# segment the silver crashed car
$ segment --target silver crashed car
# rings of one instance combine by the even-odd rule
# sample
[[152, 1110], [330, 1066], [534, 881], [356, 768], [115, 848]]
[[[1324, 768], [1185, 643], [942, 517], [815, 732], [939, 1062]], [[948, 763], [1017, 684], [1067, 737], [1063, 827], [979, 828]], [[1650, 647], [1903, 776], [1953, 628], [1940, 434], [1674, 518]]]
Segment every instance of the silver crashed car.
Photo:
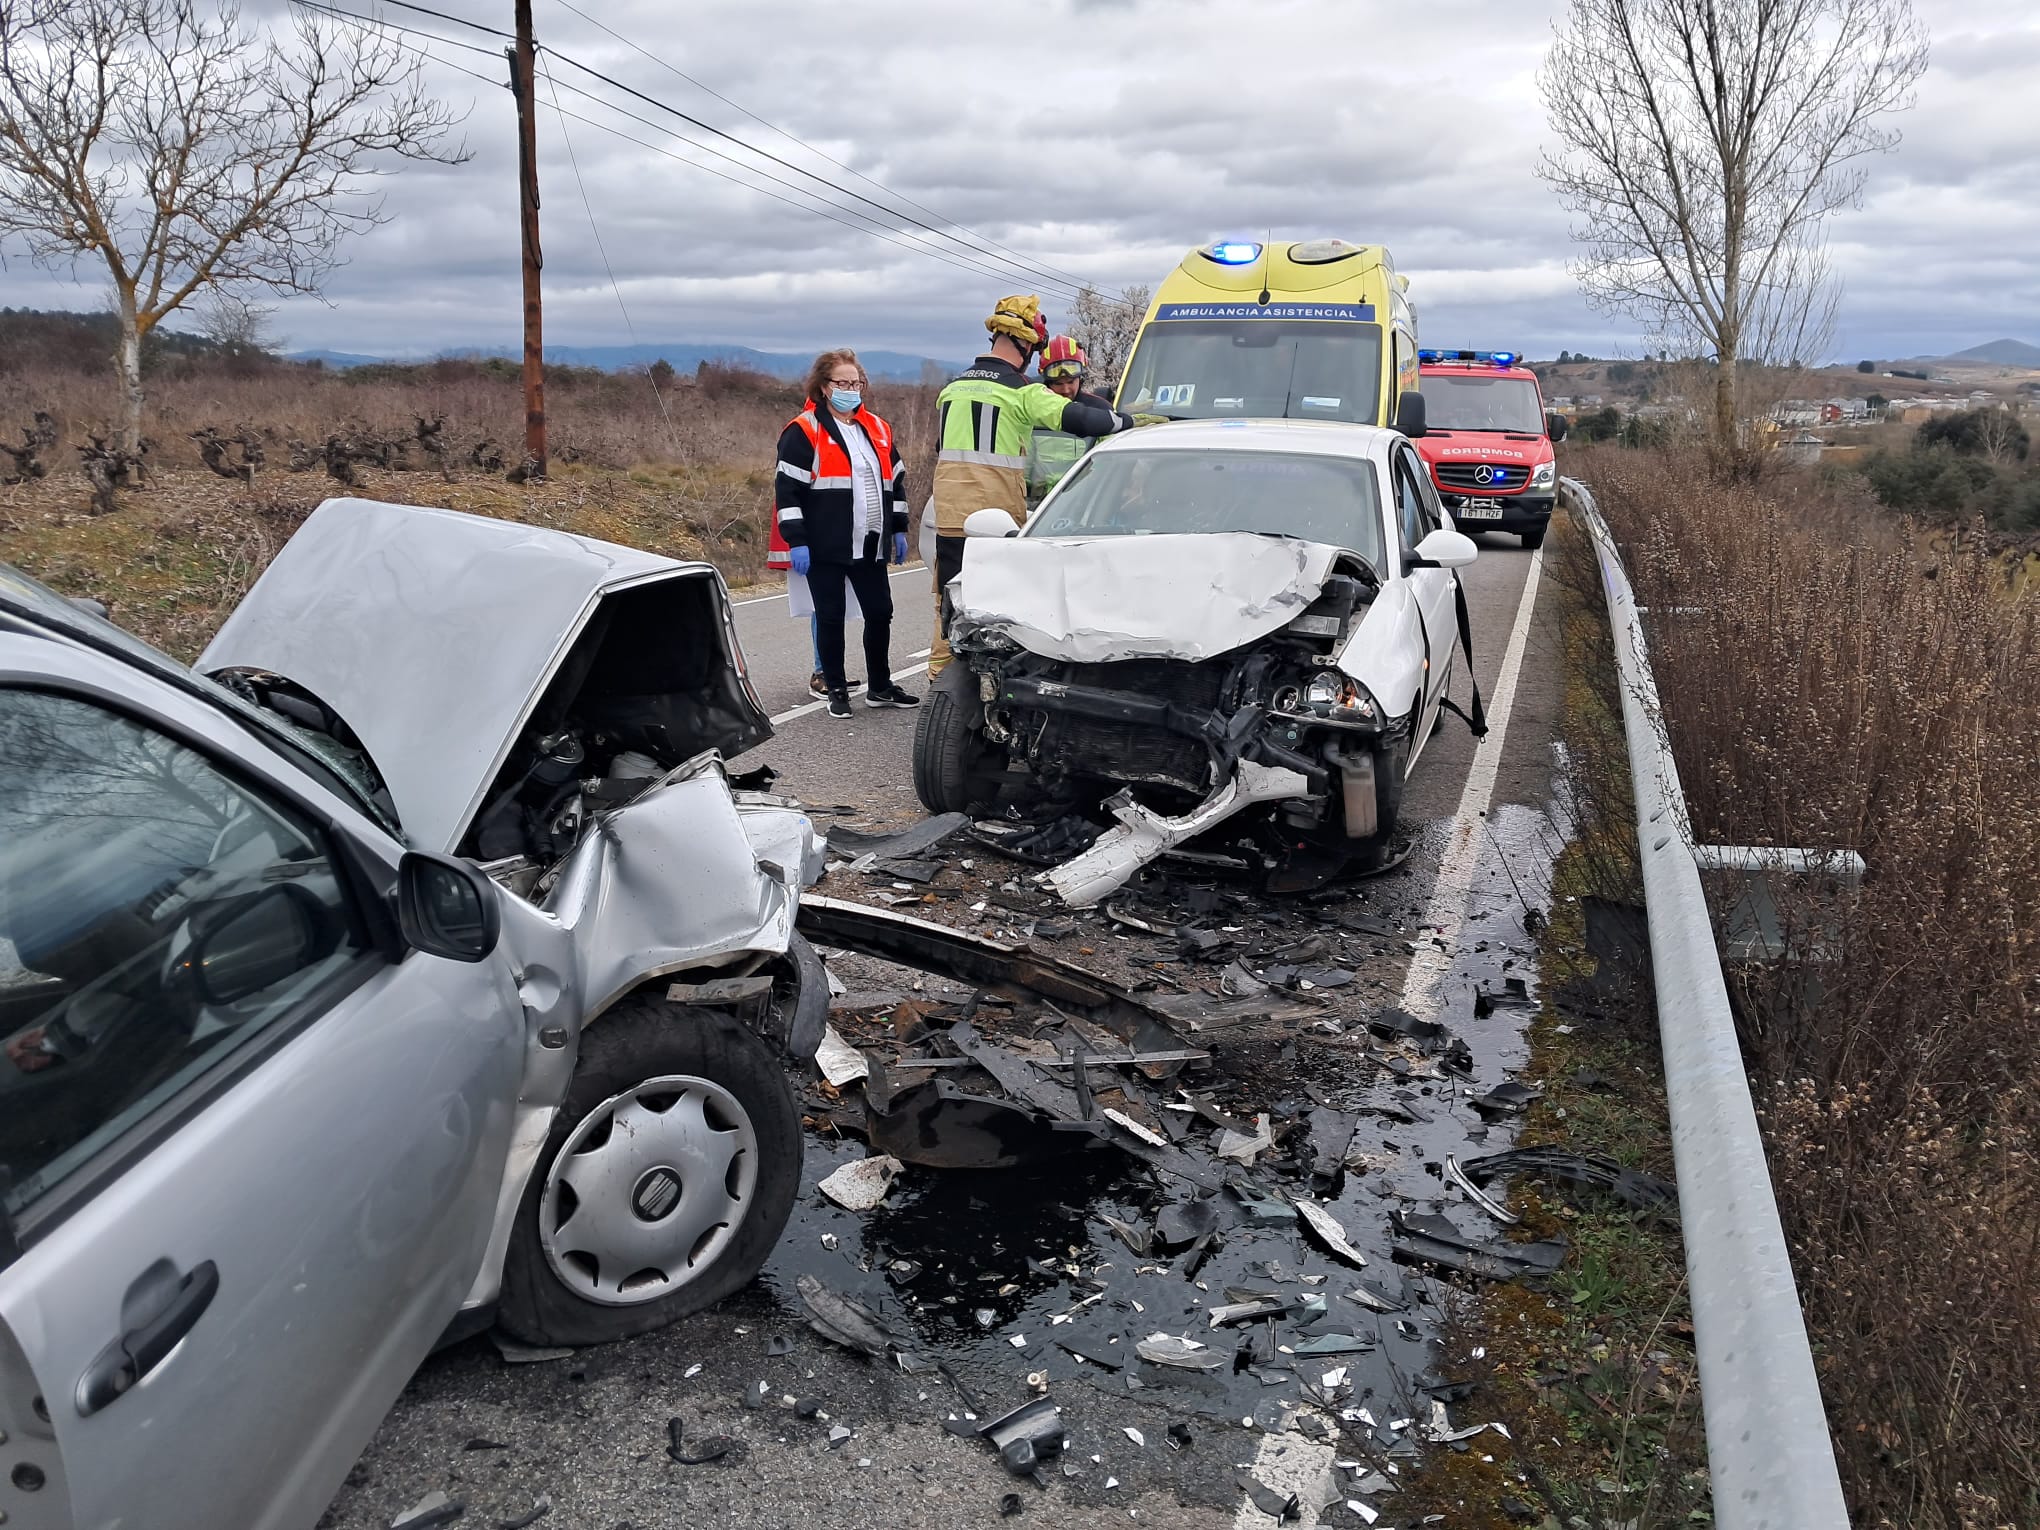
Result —
[[85, 1529], [310, 1526], [418, 1362], [441, 1340], [495, 1322], [526, 1342], [580, 1344], [644, 1332], [749, 1282], [783, 1229], [799, 1180], [802, 1135], [782, 1059], [811, 1055], [823, 1032], [827, 982], [793, 922], [823, 848], [796, 804], [733, 786], [721, 762], [771, 731], [748, 680], [717, 571], [573, 536], [448, 512], [337, 499], [309, 517], [189, 670], [36, 584], [0, 566], [0, 1524]]

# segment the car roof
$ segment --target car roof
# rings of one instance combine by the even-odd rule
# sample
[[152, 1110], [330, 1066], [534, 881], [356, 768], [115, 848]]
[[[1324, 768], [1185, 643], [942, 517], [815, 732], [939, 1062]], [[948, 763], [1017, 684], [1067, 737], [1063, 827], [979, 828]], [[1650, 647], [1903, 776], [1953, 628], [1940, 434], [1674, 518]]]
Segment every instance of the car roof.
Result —
[[1181, 420], [1143, 427], [1102, 439], [1094, 448], [1094, 453], [1127, 450], [1230, 450], [1368, 458], [1383, 456], [1400, 434], [1386, 427], [1332, 421], [1261, 418]]

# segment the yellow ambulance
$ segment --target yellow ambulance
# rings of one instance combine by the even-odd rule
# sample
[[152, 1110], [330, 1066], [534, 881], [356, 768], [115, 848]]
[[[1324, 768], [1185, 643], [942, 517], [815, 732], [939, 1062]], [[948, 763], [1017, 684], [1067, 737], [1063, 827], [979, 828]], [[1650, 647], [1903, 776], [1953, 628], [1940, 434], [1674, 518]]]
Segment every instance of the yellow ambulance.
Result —
[[1415, 312], [1386, 248], [1331, 238], [1288, 243], [1221, 240], [1191, 250], [1158, 288], [1142, 325], [1116, 397], [1121, 410], [1171, 418], [1296, 418], [1396, 425], [1414, 436], [1422, 433]]

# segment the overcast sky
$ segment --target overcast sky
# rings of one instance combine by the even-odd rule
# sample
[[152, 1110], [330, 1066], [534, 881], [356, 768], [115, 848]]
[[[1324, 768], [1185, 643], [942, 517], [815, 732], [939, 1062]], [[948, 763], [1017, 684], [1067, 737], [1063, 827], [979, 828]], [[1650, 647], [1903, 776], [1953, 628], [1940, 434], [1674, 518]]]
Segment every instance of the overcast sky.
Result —
[[[1556, 6], [1537, 0], [1437, 0], [1424, 7], [1355, 0], [1044, 0], [1022, 7], [930, 0], [755, 6], [576, 0], [630, 41], [867, 176], [1047, 268], [1109, 288], [1158, 281], [1190, 246], [1220, 234], [1333, 235], [1388, 244], [1410, 282], [1426, 343], [1633, 354], [1644, 344], [1629, 326], [1587, 311], [1568, 275], [1568, 216], [1531, 170], [1547, 134], [1533, 79]], [[547, 338], [555, 343], [730, 342], [788, 351], [841, 343], [957, 358], [976, 351], [989, 301], [1030, 282], [962, 269], [846, 229], [579, 122], [564, 123], [622, 299], [610, 288], [555, 113], [540, 110]], [[2002, 336], [2040, 340], [2040, 5], [2031, 0], [1915, 0], [1934, 50], [1897, 153], [1872, 161], [1864, 208], [1836, 219], [1830, 234], [1847, 289], [1834, 353], [1842, 359], [1938, 354]], [[329, 305], [297, 300], [275, 322], [290, 347], [406, 354], [516, 342], [519, 312], [513, 113], [507, 92], [431, 63], [431, 83], [464, 110], [471, 161], [456, 168], [402, 166], [387, 180], [389, 225], [358, 242], [328, 284]], [[601, 32], [554, 0], [534, 0], [539, 39], [660, 100], [873, 195], [882, 195]], [[0, 304], [90, 308], [100, 301], [102, 277], [41, 274], [8, 247]], [[566, 87], [615, 92], [555, 61], [561, 104], [680, 155], [733, 169], [657, 129], [619, 118]], [[507, 28], [506, 0], [435, 0], [434, 8]], [[383, 14], [493, 48], [493, 39], [390, 8]], [[499, 78], [493, 59], [427, 43], [438, 55]], [[276, 0], [254, 0], [247, 13], [258, 25], [277, 14]], [[910, 230], [903, 242], [955, 247]]]

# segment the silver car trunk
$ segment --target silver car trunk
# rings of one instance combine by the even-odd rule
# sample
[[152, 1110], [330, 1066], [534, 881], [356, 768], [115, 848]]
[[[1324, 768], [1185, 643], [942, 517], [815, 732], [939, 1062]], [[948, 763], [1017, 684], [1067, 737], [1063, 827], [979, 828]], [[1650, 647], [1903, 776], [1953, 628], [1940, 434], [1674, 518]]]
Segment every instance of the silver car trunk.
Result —
[[518, 788], [540, 737], [574, 737], [573, 774], [601, 776], [618, 757], [668, 770], [709, 749], [733, 756], [771, 736], [770, 725], [743, 668], [725, 589], [716, 569], [552, 530], [443, 510], [341, 498], [323, 503], [282, 549], [203, 653], [196, 667], [207, 675], [235, 669], [278, 676], [317, 699], [358, 739], [393, 800], [407, 840], [423, 849], [488, 854], [473, 842], [483, 806]]

